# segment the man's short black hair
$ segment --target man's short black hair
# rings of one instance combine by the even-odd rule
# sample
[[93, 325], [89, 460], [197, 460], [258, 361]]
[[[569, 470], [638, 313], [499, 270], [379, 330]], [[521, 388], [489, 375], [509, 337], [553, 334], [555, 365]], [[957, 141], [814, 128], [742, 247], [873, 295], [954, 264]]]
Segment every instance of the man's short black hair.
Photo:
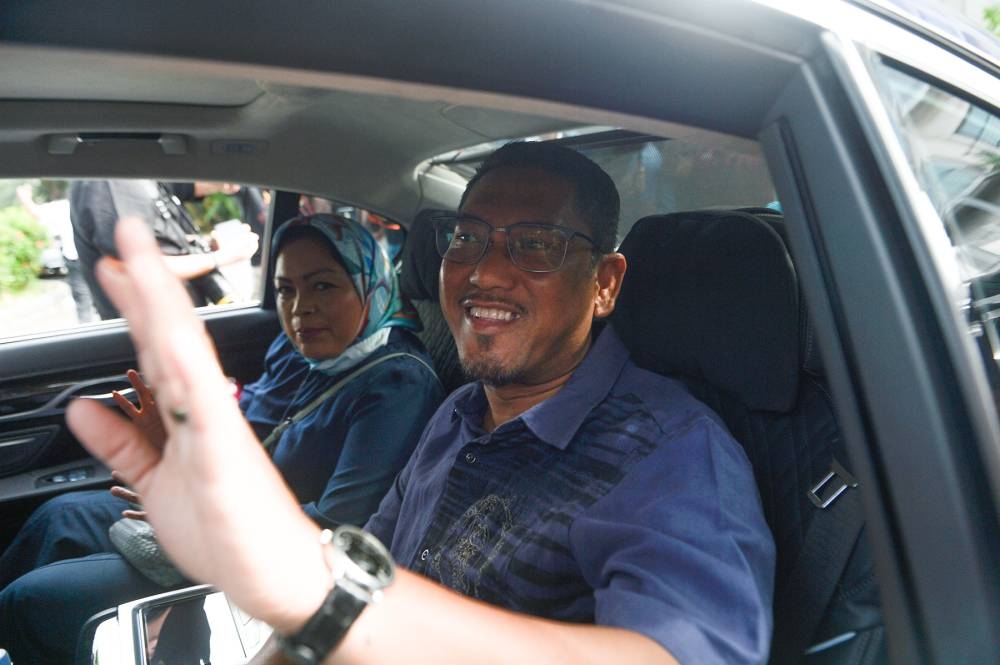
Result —
[[574, 209], [587, 225], [595, 244], [595, 254], [604, 254], [614, 251], [617, 240], [617, 233], [620, 211], [620, 198], [614, 182], [606, 172], [593, 161], [576, 151], [557, 144], [540, 142], [512, 142], [501, 147], [486, 158], [469, 181], [461, 199], [460, 206], [464, 204], [473, 187], [487, 173], [500, 167], [527, 167], [540, 169], [565, 178], [573, 184], [575, 190]]

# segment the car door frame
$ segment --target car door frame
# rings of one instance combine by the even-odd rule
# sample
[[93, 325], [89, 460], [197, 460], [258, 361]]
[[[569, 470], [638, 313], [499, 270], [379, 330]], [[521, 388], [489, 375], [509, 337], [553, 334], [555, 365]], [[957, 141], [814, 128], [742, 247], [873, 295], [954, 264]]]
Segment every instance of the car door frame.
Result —
[[[997, 418], [982, 366], [959, 319], [952, 285], [942, 271], [942, 222], [927, 219], [928, 212], [896, 139], [862, 60], [867, 49], [847, 34], [828, 31], [821, 37], [824, 49], [802, 65], [760, 134], [784, 207], [791, 245], [814, 321], [840, 424], [862, 489], [868, 535], [875, 547], [877, 569], [893, 662], [987, 662], [1000, 650], [1000, 557], [988, 544], [1000, 537], [997, 519]], [[942, 59], [950, 55], [928, 42], [924, 45]]]

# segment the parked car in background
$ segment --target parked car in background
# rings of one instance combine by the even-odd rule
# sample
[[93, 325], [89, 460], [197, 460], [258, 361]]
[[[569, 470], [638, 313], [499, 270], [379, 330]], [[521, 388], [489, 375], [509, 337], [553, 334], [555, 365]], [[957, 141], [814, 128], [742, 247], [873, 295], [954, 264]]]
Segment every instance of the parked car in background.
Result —
[[[765, 0], [550, 0], [294, 3], [81, 3], [33, 0], [0, 6], [0, 178], [141, 178], [249, 183], [272, 191], [265, 237], [315, 196], [367, 213], [415, 242], [421, 210], [454, 208], [478, 161], [494, 147], [511, 139], [558, 141], [591, 155], [614, 177], [624, 199], [620, 241], [638, 255], [625, 280], [632, 299], [614, 325], [631, 328], [633, 352], [654, 369], [683, 376], [721, 413], [754, 462], [766, 513], [779, 545], [774, 665], [876, 662], [941, 664], [994, 662], [1000, 650], [1000, 250], [1000, 47], [984, 33], [972, 39], [935, 19], [872, 2]], [[121, 320], [0, 338], [0, 547], [8, 543], [34, 507], [57, 492], [109, 485], [108, 471], [87, 455], [65, 427], [62, 413], [73, 397], [109, 400], [137, 359]], [[240, 382], [253, 378], [278, 327], [267, 274], [261, 274], [261, 299], [200, 310], [227, 373]], [[720, 210], [737, 219], [733, 233], [658, 262], [640, 259], [649, 222], [715, 220]], [[142, 613], [160, 600], [125, 605], [99, 632], [112, 642], [143, 635]], [[423, 287], [410, 291], [429, 320], [435, 313], [434, 265], [408, 265], [405, 248], [401, 271], [424, 272]], [[786, 315], [779, 319], [748, 304], [769, 288], [781, 276]], [[669, 264], [686, 261], [718, 286], [701, 293], [680, 274], [660, 280]], [[676, 293], [675, 320], [643, 317], [642, 301]], [[736, 231], [751, 226], [778, 259], [756, 274], [763, 251]], [[757, 401], [777, 386], [788, 399]], [[119, 662], [142, 662], [142, 654], [118, 653]], [[703, 334], [682, 338], [677, 321]], [[254, 625], [241, 644], [260, 644]], [[245, 619], [216, 598], [220, 610]]]

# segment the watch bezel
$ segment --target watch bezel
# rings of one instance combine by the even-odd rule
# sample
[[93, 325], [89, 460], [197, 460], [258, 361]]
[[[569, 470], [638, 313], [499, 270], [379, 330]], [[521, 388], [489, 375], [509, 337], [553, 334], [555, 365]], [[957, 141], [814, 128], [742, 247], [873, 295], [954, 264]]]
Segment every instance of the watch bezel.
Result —
[[330, 550], [334, 559], [330, 564], [335, 576], [335, 580], [345, 580], [351, 582], [372, 595], [390, 585], [395, 577], [395, 566], [387, 549], [377, 538], [357, 527], [345, 525], [333, 531], [329, 537]]

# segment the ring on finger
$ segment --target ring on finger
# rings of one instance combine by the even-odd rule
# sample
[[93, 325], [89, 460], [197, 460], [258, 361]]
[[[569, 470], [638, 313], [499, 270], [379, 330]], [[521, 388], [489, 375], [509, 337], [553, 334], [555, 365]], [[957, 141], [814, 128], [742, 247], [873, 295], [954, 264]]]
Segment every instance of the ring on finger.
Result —
[[180, 425], [186, 423], [188, 418], [188, 410], [182, 407], [171, 407], [169, 410], [169, 414], [171, 418], [175, 423]]

